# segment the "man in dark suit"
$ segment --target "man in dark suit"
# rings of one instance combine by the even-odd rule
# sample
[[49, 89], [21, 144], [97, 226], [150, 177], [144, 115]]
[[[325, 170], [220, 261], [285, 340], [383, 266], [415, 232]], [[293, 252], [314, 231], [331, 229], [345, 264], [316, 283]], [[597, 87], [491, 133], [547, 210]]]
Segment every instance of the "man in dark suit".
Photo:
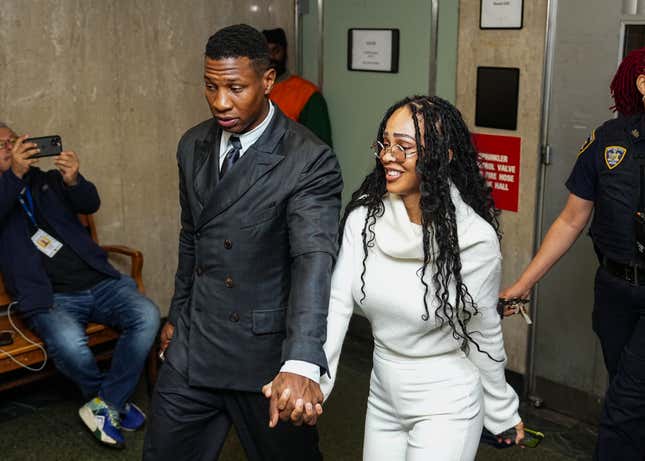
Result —
[[[338, 163], [331, 150], [307, 129], [285, 117], [267, 98], [275, 81], [275, 70], [269, 68], [268, 48], [262, 33], [247, 25], [236, 25], [219, 30], [207, 41], [205, 61], [205, 95], [214, 117], [188, 130], [181, 139], [178, 148], [181, 215], [178, 268], [169, 319], [162, 332], [162, 346], [166, 356], [152, 400], [151, 419], [144, 448], [144, 460], [216, 460], [231, 425], [235, 426], [249, 460], [321, 460], [315, 421], [321, 410], [322, 395], [317, 381], [328, 369], [323, 349], [332, 269], [337, 249], [337, 232], [342, 180]], [[259, 392], [262, 386], [271, 381], [276, 396], [289, 389], [289, 405], [269, 427], [269, 401]], [[304, 425], [298, 426], [286, 422], [293, 408], [306, 406]]]

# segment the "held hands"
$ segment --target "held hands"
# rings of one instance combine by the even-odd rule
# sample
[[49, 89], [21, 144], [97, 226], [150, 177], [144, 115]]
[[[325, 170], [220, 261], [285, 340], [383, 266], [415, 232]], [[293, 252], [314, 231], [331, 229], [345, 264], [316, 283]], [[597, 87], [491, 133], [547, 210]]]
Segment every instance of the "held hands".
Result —
[[62, 174], [64, 183], [68, 186], [75, 186], [78, 182], [78, 176], [80, 164], [77, 155], [71, 151], [65, 151], [55, 157], [54, 164]]
[[274, 428], [278, 423], [278, 419], [285, 421], [291, 420], [294, 425], [299, 426], [304, 423], [311, 426], [315, 425], [319, 416], [323, 413], [322, 405], [323, 397], [319, 384], [301, 375], [280, 371], [273, 381], [263, 386], [262, 391], [265, 396], [270, 399], [269, 412], [269, 427]]
[[22, 178], [27, 173], [31, 166], [37, 163], [39, 159], [30, 159], [29, 157], [39, 152], [35, 143], [26, 143], [25, 141], [28, 137], [28, 135], [22, 135], [14, 143], [11, 151], [12, 157], [11, 164], [11, 168], [15, 176]]

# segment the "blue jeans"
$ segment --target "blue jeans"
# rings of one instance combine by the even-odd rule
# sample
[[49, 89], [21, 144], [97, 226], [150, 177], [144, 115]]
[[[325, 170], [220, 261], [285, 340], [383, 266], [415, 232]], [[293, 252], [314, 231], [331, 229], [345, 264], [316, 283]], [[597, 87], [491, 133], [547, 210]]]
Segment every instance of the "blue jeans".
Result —
[[[55, 364], [58, 370], [77, 384], [87, 399], [98, 396], [120, 412], [124, 412], [126, 403], [136, 387], [146, 359], [159, 328], [159, 313], [155, 303], [138, 292], [134, 279], [123, 275], [120, 279], [107, 279], [87, 290], [69, 293], [55, 293], [53, 306], [49, 311], [33, 315], [29, 321], [30, 326], [44, 342], [49, 356]], [[94, 356], [87, 344], [86, 325], [90, 322], [97, 322], [112, 327], [121, 333], [114, 350], [110, 369], [104, 374], [99, 370]]]

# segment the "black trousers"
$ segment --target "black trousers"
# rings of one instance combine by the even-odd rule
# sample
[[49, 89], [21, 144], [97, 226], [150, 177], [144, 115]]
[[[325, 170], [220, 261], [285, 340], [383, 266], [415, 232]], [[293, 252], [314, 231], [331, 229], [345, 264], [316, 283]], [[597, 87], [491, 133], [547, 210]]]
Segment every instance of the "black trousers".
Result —
[[317, 428], [304, 425], [299, 427], [280, 422], [276, 428], [269, 429], [268, 400], [260, 393], [215, 390], [188, 386], [186, 378], [167, 363], [162, 366], [153, 395], [149, 422], [144, 444], [143, 461], [213, 461], [217, 460], [231, 425], [235, 427], [248, 459], [252, 461], [322, 461], [322, 456], [319, 449]]
[[600, 422], [598, 438], [594, 459], [598, 461], [612, 460], [631, 461], [642, 461], [645, 457], [645, 286], [633, 286], [628, 282], [612, 275], [602, 267], [597, 270], [595, 285], [595, 301], [593, 315], [593, 327], [601, 342], [604, 359], [610, 378], [609, 386], [605, 398]]

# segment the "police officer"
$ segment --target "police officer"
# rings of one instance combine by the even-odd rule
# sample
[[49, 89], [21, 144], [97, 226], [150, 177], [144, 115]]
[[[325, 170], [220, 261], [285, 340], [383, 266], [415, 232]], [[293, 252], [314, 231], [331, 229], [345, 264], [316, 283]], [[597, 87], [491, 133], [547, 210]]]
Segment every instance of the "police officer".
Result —
[[[595, 281], [595, 301], [593, 315], [593, 327], [601, 342], [605, 362], [610, 378], [601, 418], [595, 456], [595, 460], [643, 460], [645, 453], [645, 259], [638, 238], [645, 229], [637, 215], [645, 205], [641, 199], [641, 163], [645, 167], [645, 47], [630, 53], [619, 66], [610, 86], [618, 118], [609, 120], [594, 131], [581, 148], [572, 172], [566, 184], [570, 192], [566, 205], [549, 230], [538, 252], [518, 280], [500, 294], [501, 299], [526, 298], [534, 285], [572, 245], [583, 230], [594, 212], [590, 233], [600, 262]], [[505, 315], [513, 314], [515, 309], [506, 309]]]

